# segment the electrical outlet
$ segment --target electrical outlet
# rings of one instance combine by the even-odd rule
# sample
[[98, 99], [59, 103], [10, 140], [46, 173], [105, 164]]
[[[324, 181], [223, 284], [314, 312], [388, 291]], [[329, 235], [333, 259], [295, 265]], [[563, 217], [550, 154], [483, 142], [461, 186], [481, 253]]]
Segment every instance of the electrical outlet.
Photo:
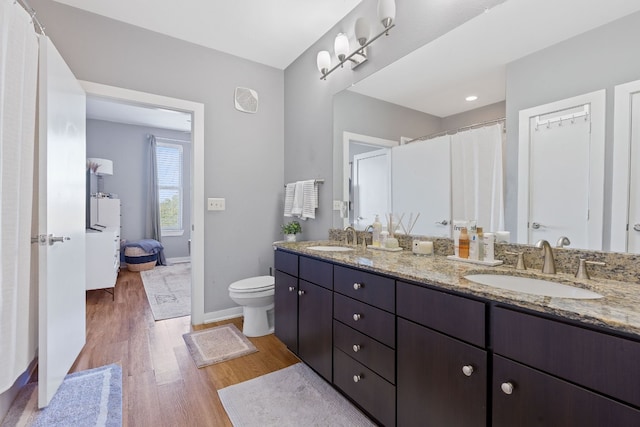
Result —
[[223, 198], [208, 198], [208, 210], [211, 211], [224, 211], [225, 209], [225, 199]]

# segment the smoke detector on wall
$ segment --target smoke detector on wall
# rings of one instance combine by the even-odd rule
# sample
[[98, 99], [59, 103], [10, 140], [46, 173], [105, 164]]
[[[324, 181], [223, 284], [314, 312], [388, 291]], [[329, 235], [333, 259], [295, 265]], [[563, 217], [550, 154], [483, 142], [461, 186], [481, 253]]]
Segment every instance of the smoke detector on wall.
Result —
[[256, 113], [258, 109], [258, 94], [255, 90], [248, 88], [240, 87], [236, 87], [235, 92], [235, 108], [241, 112], [252, 113]]

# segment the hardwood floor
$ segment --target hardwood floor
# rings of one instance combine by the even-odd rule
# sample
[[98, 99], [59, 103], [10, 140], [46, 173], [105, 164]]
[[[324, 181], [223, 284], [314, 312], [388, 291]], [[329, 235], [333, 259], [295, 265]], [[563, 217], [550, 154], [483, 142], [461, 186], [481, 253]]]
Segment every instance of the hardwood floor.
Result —
[[190, 326], [190, 316], [154, 322], [139, 273], [122, 270], [115, 288], [115, 298], [103, 291], [87, 291], [87, 342], [71, 370], [75, 372], [113, 363], [121, 365], [123, 373], [123, 426], [232, 426], [218, 397], [217, 390], [291, 365], [299, 361], [274, 335], [250, 339], [259, 352], [199, 369], [195, 366], [181, 335], [194, 330], [199, 330], [225, 323], [233, 323], [242, 330], [242, 318], [195, 327]]

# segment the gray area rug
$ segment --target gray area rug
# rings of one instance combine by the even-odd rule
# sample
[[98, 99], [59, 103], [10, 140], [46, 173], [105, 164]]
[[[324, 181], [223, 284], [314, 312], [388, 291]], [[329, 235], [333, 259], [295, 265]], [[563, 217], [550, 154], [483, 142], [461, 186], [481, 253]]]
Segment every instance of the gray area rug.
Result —
[[0, 426], [15, 426], [19, 427], [28, 426], [66, 427], [73, 426], [102, 426], [109, 427], [122, 425], [122, 371], [119, 365], [114, 364], [67, 375], [48, 406], [40, 411], [37, 406], [38, 394], [37, 383], [30, 383], [22, 388]]
[[238, 329], [234, 324], [228, 324], [199, 331], [188, 333], [183, 335], [186, 344], [198, 368], [224, 361], [252, 353], [257, 352], [256, 348]]
[[140, 272], [144, 287], [155, 320], [160, 320], [190, 315], [191, 311], [191, 263], [178, 263], [167, 266], [157, 266], [150, 270]]
[[320, 377], [304, 364], [299, 363], [281, 370], [219, 390], [218, 394], [234, 427], [273, 426], [330, 426], [334, 427], [345, 426], [353, 427], [376, 426], [372, 422]]

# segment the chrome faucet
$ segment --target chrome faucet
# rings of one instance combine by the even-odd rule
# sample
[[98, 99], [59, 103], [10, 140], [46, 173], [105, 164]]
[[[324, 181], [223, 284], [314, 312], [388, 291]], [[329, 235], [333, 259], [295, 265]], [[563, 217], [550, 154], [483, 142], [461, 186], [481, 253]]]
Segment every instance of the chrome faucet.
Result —
[[349, 226], [345, 228], [346, 235], [345, 236], [345, 244], [349, 245], [349, 236], [352, 236], [352, 241], [354, 245], [357, 245], [357, 233], [354, 227], [350, 226]]
[[560, 236], [556, 244], [556, 248], [562, 248], [567, 245], [570, 245], [571, 243], [568, 237], [564, 236]]
[[371, 240], [371, 244], [373, 244], [373, 232], [374, 228], [373, 225], [369, 225], [364, 229], [364, 234], [362, 238], [362, 245], [365, 250], [367, 247], [367, 240], [369, 234], [371, 237], [370, 242]]
[[544, 256], [542, 271], [543, 273], [554, 274], [556, 273], [555, 263], [553, 255], [552, 249], [548, 241], [544, 240], [539, 240], [535, 245], [536, 248], [543, 248], [543, 258]]

